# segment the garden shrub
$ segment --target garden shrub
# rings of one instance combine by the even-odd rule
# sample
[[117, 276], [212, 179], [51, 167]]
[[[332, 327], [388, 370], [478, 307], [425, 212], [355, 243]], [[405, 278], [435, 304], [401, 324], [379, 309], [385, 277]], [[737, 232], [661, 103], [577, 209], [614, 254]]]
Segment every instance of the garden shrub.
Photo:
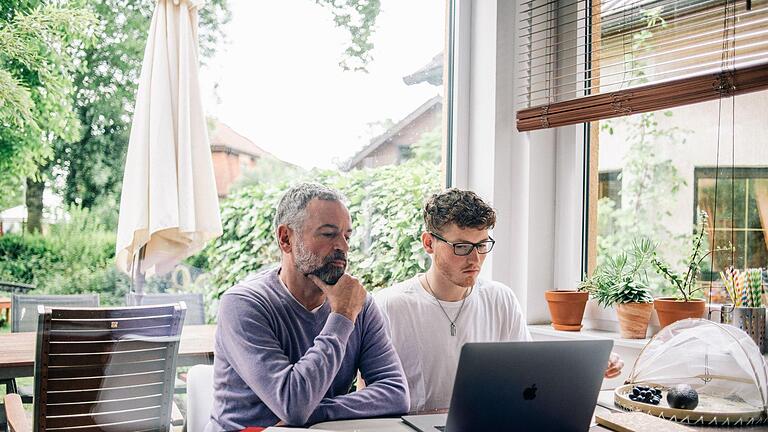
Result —
[[100, 223], [98, 218], [86, 210], [71, 207], [68, 220], [51, 226], [48, 234], [10, 234], [0, 237], [0, 279], [12, 282], [30, 283], [36, 286], [35, 292], [42, 294], [62, 294], [99, 293], [102, 305], [119, 305], [124, 303], [124, 296], [130, 285], [128, 276], [119, 272], [114, 265], [115, 234]]
[[409, 277], [427, 268], [427, 256], [421, 245], [422, 220], [421, 211], [424, 201], [441, 187], [438, 167], [433, 163], [415, 159], [402, 164], [348, 172], [324, 171], [312, 171], [302, 178], [296, 178], [294, 182], [264, 183], [243, 187], [220, 205], [224, 234], [209, 245], [205, 252], [211, 276], [211, 289], [208, 294], [211, 301], [218, 299], [224, 291], [251, 273], [279, 263], [280, 257], [274, 234], [273, 217], [278, 200], [292, 183], [302, 181], [315, 181], [341, 191], [347, 198], [354, 231], [350, 241], [350, 251], [348, 257], [348, 272], [358, 277], [368, 290], [377, 290]]

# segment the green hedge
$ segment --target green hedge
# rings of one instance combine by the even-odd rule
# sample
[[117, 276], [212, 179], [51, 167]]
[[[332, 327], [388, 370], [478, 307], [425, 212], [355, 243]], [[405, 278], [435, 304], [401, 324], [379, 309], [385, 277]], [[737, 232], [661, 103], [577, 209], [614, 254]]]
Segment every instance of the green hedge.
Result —
[[[420, 244], [422, 225], [421, 209], [426, 198], [441, 188], [439, 167], [428, 161], [412, 160], [403, 164], [343, 173], [332, 171], [312, 171], [306, 176], [295, 181], [315, 181], [339, 190], [347, 196], [354, 231], [350, 241], [349, 272], [359, 278], [368, 290], [376, 290], [405, 279], [427, 268], [427, 256]], [[272, 226], [276, 203], [292, 182], [282, 182], [278, 184], [258, 184], [242, 188], [222, 204], [222, 219], [224, 234], [206, 249], [207, 262], [212, 278], [213, 289], [209, 294], [212, 300], [219, 298], [224, 291], [251, 273], [278, 263], [280, 258]]]
[[10, 234], [0, 237], [0, 280], [33, 284], [36, 288], [35, 292], [49, 294], [99, 293], [102, 305], [119, 305], [124, 303], [124, 296], [128, 291], [130, 283], [128, 277], [117, 270], [114, 265], [115, 233], [101, 226], [96, 217], [84, 210], [70, 209], [70, 221], [52, 226], [49, 233], [45, 235], [35, 234]]

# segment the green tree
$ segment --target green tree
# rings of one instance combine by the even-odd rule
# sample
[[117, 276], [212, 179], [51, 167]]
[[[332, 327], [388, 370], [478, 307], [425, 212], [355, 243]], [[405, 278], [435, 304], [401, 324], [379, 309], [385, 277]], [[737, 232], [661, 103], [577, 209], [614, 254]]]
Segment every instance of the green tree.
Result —
[[[659, 253], [677, 262], [685, 255], [686, 246], [690, 243], [690, 235], [673, 233], [668, 227], [668, 220], [672, 215], [672, 210], [677, 199], [677, 194], [685, 182], [671, 159], [663, 155], [661, 148], [685, 143], [689, 131], [676, 127], [659, 127], [658, 116], [672, 117], [672, 112], [667, 111], [662, 113], [645, 113], [603, 121], [600, 129], [611, 136], [616, 131], [622, 131], [624, 141], [630, 145], [624, 156], [624, 166], [619, 178], [621, 182], [621, 208], [611, 198], [605, 197], [598, 202], [598, 265], [608, 262], [641, 239], [647, 239], [660, 247]], [[641, 11], [647, 24], [645, 28], [633, 34], [632, 51], [625, 54], [626, 60], [630, 65], [628, 78], [633, 86], [647, 83], [645, 72], [645, 61], [640, 59], [652, 52], [654, 31], [666, 26], [666, 22], [661, 18], [661, 7]], [[663, 282], [662, 277], [654, 273], [649, 273], [648, 282], [651, 289], [657, 292], [668, 292], [673, 289]]]
[[[627, 250], [639, 239], [648, 239], [661, 246], [660, 253], [668, 257], [682, 257], [690, 236], [673, 233], [668, 227], [668, 220], [671, 216], [680, 188], [686, 184], [672, 160], [664, 156], [661, 150], [664, 146], [672, 146], [685, 143], [687, 131], [674, 127], [660, 128], [655, 113], [645, 113], [634, 116], [606, 121], [603, 125], [603, 130], [610, 134], [619, 129], [626, 132], [625, 139], [629, 146], [624, 158], [624, 166], [619, 178], [622, 185], [621, 208], [610, 198], [602, 198], [598, 203], [598, 264]], [[661, 276], [651, 274], [648, 279], [652, 289], [661, 290]]]
[[366, 66], [373, 60], [372, 54], [373, 44], [370, 39], [375, 29], [376, 20], [380, 11], [380, 0], [315, 0], [316, 3], [330, 9], [333, 13], [335, 26], [344, 29], [350, 34], [350, 44], [346, 49], [339, 65], [344, 70], [362, 71], [367, 72]]
[[[53, 142], [58, 139], [73, 139], [76, 135], [78, 127], [77, 117], [71, 103], [71, 96], [74, 91], [71, 73], [79, 66], [74, 50], [85, 47], [90, 40], [90, 30], [96, 22], [94, 16], [84, 9], [65, 5], [46, 5], [34, 0], [5, 1], [0, 4], [0, 170], [3, 174], [0, 184], [0, 191], [18, 191], [25, 178], [36, 174], [36, 166], [51, 156]], [[4, 197], [11, 197], [9, 202], [0, 202], [4, 205], [11, 204], [18, 193], [0, 193]]]
[[[87, 3], [98, 18], [98, 23], [92, 27], [94, 43], [78, 51], [77, 56], [81, 64], [74, 77], [75, 89], [69, 100], [73, 101], [81, 126], [75, 139], [58, 139], [54, 141], [53, 156], [38, 165], [39, 178], [28, 181], [27, 202], [31, 219], [42, 212], [42, 193], [46, 183], [62, 183], [65, 202], [89, 208], [101, 204], [109, 206], [117, 205], [137, 88], [149, 26], [156, 2], [152, 0], [95, 0]], [[215, 52], [215, 48], [223, 37], [223, 26], [230, 18], [227, 0], [211, 0], [200, 10], [200, 45], [203, 60]], [[60, 176], [60, 182], [52, 182], [55, 176]]]

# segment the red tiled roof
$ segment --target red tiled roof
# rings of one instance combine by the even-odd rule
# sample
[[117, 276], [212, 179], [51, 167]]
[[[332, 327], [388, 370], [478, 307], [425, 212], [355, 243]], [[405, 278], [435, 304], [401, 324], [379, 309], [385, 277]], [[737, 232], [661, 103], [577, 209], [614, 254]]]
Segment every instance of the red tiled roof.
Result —
[[273, 157], [270, 153], [264, 150], [247, 138], [234, 131], [231, 127], [220, 121], [214, 120], [209, 132], [210, 136], [210, 145], [213, 151], [225, 151], [257, 157]]

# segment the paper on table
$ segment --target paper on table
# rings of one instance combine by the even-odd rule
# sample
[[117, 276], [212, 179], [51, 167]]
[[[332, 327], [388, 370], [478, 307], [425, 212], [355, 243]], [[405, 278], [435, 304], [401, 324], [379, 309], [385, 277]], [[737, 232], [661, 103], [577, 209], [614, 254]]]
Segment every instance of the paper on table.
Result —
[[675, 431], [684, 432], [694, 430], [676, 423], [649, 415], [641, 412], [624, 412], [620, 413], [599, 414], [595, 416], [598, 424], [615, 431], [622, 432], [641, 432]]

